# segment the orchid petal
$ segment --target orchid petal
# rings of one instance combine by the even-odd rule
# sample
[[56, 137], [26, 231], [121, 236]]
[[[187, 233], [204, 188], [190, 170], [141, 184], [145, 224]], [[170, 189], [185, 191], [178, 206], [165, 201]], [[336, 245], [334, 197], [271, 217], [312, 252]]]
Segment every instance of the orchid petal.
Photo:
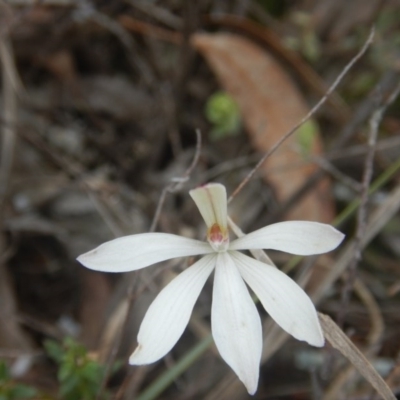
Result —
[[149, 364], [158, 360], [164, 356], [172, 349], [183, 333], [188, 323], [195, 303], [207, 279], [214, 268], [216, 260], [215, 254], [205, 256], [180, 274], [175, 278], [160, 292], [147, 311], [139, 330], [138, 337], [138, 346], [129, 359], [129, 363], [135, 365]]
[[101, 245], [93, 250], [79, 256], [77, 260], [86, 267], [94, 270], [106, 272], [124, 272], [136, 270], [146, 267], [155, 263], [178, 257], [208, 254], [214, 252], [209, 244], [192, 239], [186, 238], [171, 234], [159, 233], [146, 233], [134, 235], [126, 236], [112, 240]]
[[233, 241], [229, 247], [230, 250], [267, 249], [271, 249], [283, 251], [291, 254], [304, 255], [320, 254], [333, 250], [340, 244], [344, 237], [344, 235], [330, 225], [315, 222], [305, 221], [287, 221], [270, 225], [255, 231]]
[[222, 229], [227, 229], [227, 199], [226, 190], [223, 185], [216, 183], [211, 183], [192, 190], [189, 193], [196, 204], [209, 230], [216, 222]]
[[255, 293], [265, 309], [276, 322], [287, 332], [297, 339], [304, 340], [311, 345], [319, 347], [324, 346], [324, 339], [315, 308], [311, 300], [301, 287], [285, 274], [276, 268], [268, 265], [238, 252], [234, 251], [229, 253], [239, 270], [242, 277]]
[[254, 394], [257, 388], [262, 347], [262, 331], [260, 318], [255, 305], [229, 253], [223, 252], [218, 254], [214, 283], [212, 309], [212, 332], [215, 343], [223, 359], [234, 371], [246, 387], [250, 394]]

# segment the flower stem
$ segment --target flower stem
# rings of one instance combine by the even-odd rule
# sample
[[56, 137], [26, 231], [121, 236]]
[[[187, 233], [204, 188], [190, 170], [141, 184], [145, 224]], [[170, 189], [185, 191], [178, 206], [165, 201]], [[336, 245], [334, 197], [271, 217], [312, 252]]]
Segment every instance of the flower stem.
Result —
[[[400, 168], [400, 159], [389, 166], [370, 186], [368, 194], [371, 195], [384, 185]], [[337, 227], [347, 220], [352, 214], [356, 211], [360, 204], [360, 199], [355, 199], [333, 220], [332, 225]]]
[[203, 339], [198, 343], [189, 351], [171, 368], [162, 374], [147, 388], [135, 399], [137, 400], [151, 400], [156, 398], [161, 393], [178, 377], [186, 370], [209, 348], [213, 342], [212, 336], [211, 334]]

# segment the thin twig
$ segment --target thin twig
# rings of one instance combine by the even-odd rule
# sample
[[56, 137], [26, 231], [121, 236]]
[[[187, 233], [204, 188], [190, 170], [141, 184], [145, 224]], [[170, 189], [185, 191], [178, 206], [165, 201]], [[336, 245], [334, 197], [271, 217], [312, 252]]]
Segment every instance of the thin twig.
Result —
[[316, 164], [322, 169], [338, 181], [345, 185], [351, 189], [356, 191], [357, 193], [361, 193], [361, 184], [354, 179], [344, 174], [331, 163], [327, 159], [320, 157], [312, 157], [312, 161]]
[[197, 164], [200, 156], [201, 150], [201, 133], [199, 129], [196, 129], [196, 140], [197, 138], [195, 153], [193, 160], [191, 164], [182, 176], [178, 178], [172, 178], [171, 183], [164, 188], [160, 196], [151, 226], [149, 231], [153, 233], [157, 225], [166, 196], [169, 193], [173, 193], [181, 189], [183, 184], [188, 180], [193, 170]]
[[1, 258], [0, 269], [0, 301], [2, 312], [0, 316], [0, 324], [2, 328], [2, 342], [3, 346], [17, 349], [30, 351], [32, 347], [30, 340], [22, 330], [16, 318], [17, 312], [17, 307], [15, 295], [5, 263], [7, 257], [10, 253], [11, 249], [7, 249], [7, 245], [3, 232], [3, 226], [5, 219], [5, 206], [9, 193], [9, 186], [11, 179], [17, 138], [15, 133], [18, 111], [18, 73], [16, 68], [12, 45], [9, 39], [7, 25], [5, 23], [0, 32], [0, 63], [2, 70], [3, 106], [3, 116], [6, 123], [2, 125], [1, 146], [0, 171], [0, 254], [6, 254]]
[[6, 197], [13, 163], [16, 140], [15, 128], [17, 116], [17, 93], [16, 91], [18, 87], [14, 78], [16, 75], [14, 61], [12, 55], [12, 49], [6, 35], [0, 38], [0, 57], [3, 68], [2, 69], [3, 92], [4, 98], [4, 119], [7, 123], [3, 125], [2, 134], [2, 146], [0, 166], [0, 214], [4, 206], [4, 202]]
[[353, 66], [364, 54], [372, 42], [375, 34], [375, 30], [373, 27], [368, 38], [361, 49], [345, 67], [329, 88], [325, 94], [311, 110], [289, 131], [284, 135], [281, 138], [261, 159], [257, 164], [249, 173], [232, 193], [228, 200], [228, 203], [239, 193], [263, 164], [282, 144], [285, 141], [301, 126], [313, 116], [326, 101], [331, 94], [337, 87], [342, 80]]
[[380, 123], [385, 112], [388, 107], [397, 97], [400, 92], [400, 84], [398, 84], [388, 99], [384, 99], [381, 104], [372, 115], [369, 122], [370, 126], [368, 141], [368, 150], [365, 161], [360, 202], [357, 219], [357, 225], [355, 237], [354, 254], [352, 261], [347, 269], [348, 273], [348, 278], [346, 284], [342, 290], [341, 301], [337, 318], [339, 327], [343, 325], [347, 307], [357, 274], [357, 267], [361, 257], [361, 244], [367, 221], [367, 207], [369, 196], [369, 189], [373, 171], [373, 163], [375, 152]]
[[[318, 156], [312, 156], [308, 159], [310, 160], [293, 163], [289, 166], [285, 167], [276, 167], [270, 170], [275, 171], [292, 168], [298, 168], [310, 163], [315, 162], [316, 165], [322, 160], [330, 163], [330, 167], [325, 168], [325, 165], [320, 165], [325, 171], [330, 173], [334, 178], [339, 178], [337, 169], [335, 174], [332, 169], [332, 164], [328, 161], [340, 160], [365, 155], [368, 149], [366, 145], [362, 144], [363, 145], [356, 145], [339, 150], [335, 149], [321, 154]], [[231, 172], [237, 169], [241, 169], [244, 167], [249, 167], [254, 164], [259, 160], [260, 155], [256, 153], [254, 154], [237, 157], [237, 158], [219, 163], [214, 167], [201, 174], [200, 181], [209, 181], [223, 174]], [[400, 133], [394, 132], [392, 137], [382, 139], [377, 143], [376, 152], [382, 152], [388, 149], [393, 149], [400, 146]], [[351, 178], [351, 182], [356, 183]], [[339, 179], [342, 180], [343, 176]]]
[[[354, 283], [354, 288], [355, 292], [365, 306], [369, 314], [371, 327], [367, 339], [367, 345], [362, 348], [363, 354], [369, 358], [375, 355], [379, 348], [379, 343], [382, 337], [384, 330], [384, 321], [378, 303], [369, 290], [359, 278]], [[354, 365], [350, 364], [347, 368], [341, 369], [334, 379], [330, 383], [326, 389], [324, 395], [319, 397], [325, 400], [330, 400], [340, 398], [341, 390], [355, 377], [356, 371]]]
[[[370, 93], [368, 97], [358, 106], [354, 113], [354, 115], [346, 126], [339, 132], [337, 141], [336, 139], [331, 146], [331, 151], [338, 153], [339, 152], [346, 154], [347, 150], [343, 148], [357, 132], [358, 127], [366, 121], [374, 111], [376, 108], [375, 98], [378, 93], [391, 93], [393, 87], [399, 80], [400, 73], [394, 70], [386, 73], [380, 80]], [[272, 214], [267, 218], [266, 223], [272, 223], [278, 220], [304, 197], [325, 175], [325, 171], [319, 170], [312, 174], [306, 182], [302, 185]]]
[[140, 0], [125, 0], [125, 2], [129, 4], [134, 8], [139, 10], [148, 16], [163, 24], [167, 25], [175, 30], [181, 30], [183, 25], [182, 19], [167, 9], [159, 5], [155, 4], [155, 2], [151, 2]]
[[155, 80], [151, 69], [143, 59], [139, 55], [137, 51], [135, 51], [135, 43], [133, 38], [125, 29], [122, 25], [107, 15], [97, 10], [91, 2], [87, 0], [82, 0], [76, 2], [77, 8], [75, 12], [76, 19], [90, 19], [107, 30], [118, 39], [127, 51], [127, 58], [130, 64], [135, 71], [139, 71], [146, 85], [151, 87]]

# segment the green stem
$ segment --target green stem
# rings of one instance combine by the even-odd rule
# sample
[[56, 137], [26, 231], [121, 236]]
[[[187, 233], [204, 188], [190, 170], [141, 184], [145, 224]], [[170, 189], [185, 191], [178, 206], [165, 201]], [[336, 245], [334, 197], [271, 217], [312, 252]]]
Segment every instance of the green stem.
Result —
[[203, 339], [198, 343], [189, 351], [171, 368], [166, 371], [162, 374], [147, 388], [135, 399], [137, 400], [150, 400], [154, 399], [161, 393], [178, 377], [186, 370], [209, 348], [213, 342], [211, 334]]
[[[387, 183], [392, 176], [400, 169], [400, 158], [388, 167], [370, 186], [368, 194], [370, 195], [374, 193], [386, 183]], [[333, 226], [337, 227], [348, 219], [357, 209], [360, 204], [360, 199], [356, 199], [351, 202], [334, 220], [332, 223]]]

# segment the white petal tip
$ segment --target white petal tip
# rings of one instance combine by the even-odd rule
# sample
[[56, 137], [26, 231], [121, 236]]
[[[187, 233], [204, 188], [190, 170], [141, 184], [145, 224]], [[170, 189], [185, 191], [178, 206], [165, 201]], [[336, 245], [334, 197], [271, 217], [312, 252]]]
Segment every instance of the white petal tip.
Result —
[[325, 343], [325, 340], [323, 336], [317, 339], [307, 341], [308, 344], [317, 347], [324, 347]]
[[256, 392], [258, 388], [259, 374], [259, 367], [252, 372], [248, 370], [247, 370], [244, 374], [238, 375], [238, 377], [244, 385], [249, 395], [254, 395]]
[[143, 357], [143, 347], [140, 343], [135, 350], [129, 358], [129, 364], [132, 365], [142, 365], [149, 364], [158, 360], [154, 360], [146, 359], [146, 357]]
[[92, 250], [77, 257], [76, 259], [79, 263], [88, 268], [91, 268], [91, 261], [90, 263], [91, 253], [95, 252]]
[[259, 369], [253, 373], [250, 373], [248, 370], [245, 376], [240, 376], [238, 375], [239, 378], [246, 388], [246, 389], [249, 394], [250, 395], [254, 395], [256, 392], [258, 387], [259, 373]]
[[345, 234], [344, 234], [336, 229], [337, 228], [333, 228], [336, 234], [336, 236], [337, 244], [335, 248], [341, 244], [345, 237]]
[[289, 332], [294, 337], [299, 340], [305, 341], [308, 344], [315, 347], [323, 347], [325, 344], [325, 338], [323, 334], [322, 330], [319, 324], [316, 327], [315, 324], [310, 324], [308, 329], [305, 331], [303, 330], [300, 335], [296, 334], [296, 332]]
[[254, 395], [256, 393], [257, 389], [257, 385], [256, 384], [254, 388], [253, 384], [252, 386], [249, 386], [245, 385], [247, 390], [249, 394], [250, 395]]
[[102, 262], [102, 260], [101, 253], [99, 256], [98, 249], [99, 248], [95, 248], [95, 249], [83, 254], [76, 258], [77, 261], [85, 267], [92, 270], [103, 272], [113, 272], [107, 263]]
[[338, 247], [343, 240], [345, 235], [330, 225], [308, 221], [284, 221], [267, 226], [248, 234], [233, 241], [230, 246], [230, 250], [268, 249], [272, 249], [302, 256], [325, 253], [333, 250]]
[[257, 371], [253, 374], [249, 372], [246, 373], [246, 376], [238, 376], [241, 381], [244, 385], [249, 395], [254, 395], [256, 392], [258, 388], [259, 373], [259, 369], [257, 369]]

